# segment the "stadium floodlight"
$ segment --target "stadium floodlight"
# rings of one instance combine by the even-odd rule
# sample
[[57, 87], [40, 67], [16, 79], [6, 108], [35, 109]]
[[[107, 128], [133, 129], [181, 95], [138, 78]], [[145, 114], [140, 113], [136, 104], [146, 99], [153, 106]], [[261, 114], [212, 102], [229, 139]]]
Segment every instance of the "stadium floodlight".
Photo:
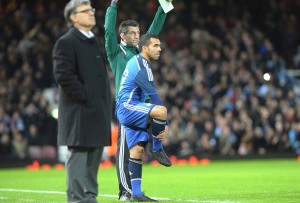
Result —
[[271, 79], [271, 75], [268, 73], [264, 73], [263, 77], [265, 81], [269, 81]]
[[56, 119], [58, 119], [58, 108], [54, 108], [51, 112], [52, 117]]

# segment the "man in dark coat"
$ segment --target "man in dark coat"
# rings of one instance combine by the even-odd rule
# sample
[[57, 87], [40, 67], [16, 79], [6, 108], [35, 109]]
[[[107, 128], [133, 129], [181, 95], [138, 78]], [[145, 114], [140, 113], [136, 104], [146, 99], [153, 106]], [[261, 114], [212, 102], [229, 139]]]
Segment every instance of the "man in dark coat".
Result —
[[98, 193], [97, 173], [103, 150], [103, 147], [111, 144], [111, 127], [112, 105], [109, 81], [104, 56], [100, 49], [96, 39], [91, 30], [95, 23], [95, 9], [91, 7], [90, 0], [71, 0], [66, 6], [64, 11], [65, 17], [70, 27], [69, 31], [57, 40], [53, 50], [54, 70], [54, 75], [56, 80], [59, 85], [59, 105], [58, 128], [58, 145], [68, 146], [68, 156], [66, 162], [67, 184], [67, 198], [68, 202], [97, 202], [96, 198]]

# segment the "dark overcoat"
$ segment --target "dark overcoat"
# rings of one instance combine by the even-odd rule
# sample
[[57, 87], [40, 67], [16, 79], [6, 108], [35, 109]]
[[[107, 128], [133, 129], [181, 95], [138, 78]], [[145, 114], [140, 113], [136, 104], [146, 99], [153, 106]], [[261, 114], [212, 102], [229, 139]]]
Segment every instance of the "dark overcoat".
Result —
[[58, 141], [58, 145], [89, 147], [96, 147], [107, 146], [111, 144], [111, 130], [112, 102], [108, 75], [104, 56], [95, 38], [88, 38], [75, 28], [71, 27], [68, 32], [58, 39], [54, 46], [53, 53], [53, 68], [54, 76], [59, 86]]

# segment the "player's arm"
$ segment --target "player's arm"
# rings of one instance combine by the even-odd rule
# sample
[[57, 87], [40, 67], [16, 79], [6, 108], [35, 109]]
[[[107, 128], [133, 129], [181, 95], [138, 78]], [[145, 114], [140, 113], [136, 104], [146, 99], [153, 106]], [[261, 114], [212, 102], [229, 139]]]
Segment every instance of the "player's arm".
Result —
[[[151, 100], [151, 103], [157, 105], [164, 106], [164, 104], [160, 98], [154, 84], [153, 77], [151, 69], [145, 69], [141, 69], [135, 78], [135, 83], [142, 89], [143, 93], [149, 96]], [[167, 125], [169, 125], [169, 121], [167, 119]]]
[[105, 19], [105, 47], [108, 58], [108, 59], [112, 59], [113, 58], [117, 55], [120, 50], [117, 39], [116, 27], [117, 15], [117, 6], [118, 0], [112, 0], [111, 3], [110, 7], [107, 8]]
[[[159, 105], [163, 105], [157, 93], [157, 91], [153, 81], [153, 75], [151, 69], [142, 68], [137, 74], [135, 78], [135, 82], [142, 90], [144, 94], [149, 96], [151, 99], [151, 103]], [[153, 101], [151, 97], [153, 97], [154, 101]], [[156, 95], [158, 96], [155, 96]]]
[[[159, 6], [154, 18], [153, 22], [152, 23], [147, 32], [148, 33], [154, 34], [158, 36], [161, 31], [165, 21], [167, 14], [165, 13], [164, 12], [161, 6]], [[173, 0], [165, 0], [170, 2]]]

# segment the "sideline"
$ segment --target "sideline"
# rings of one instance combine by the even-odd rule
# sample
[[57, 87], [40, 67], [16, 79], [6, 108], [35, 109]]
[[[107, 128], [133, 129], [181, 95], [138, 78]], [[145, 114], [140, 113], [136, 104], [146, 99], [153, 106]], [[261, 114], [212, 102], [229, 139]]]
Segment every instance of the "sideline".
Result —
[[[225, 201], [211, 200], [200, 200], [184, 199], [180, 199], [164, 198], [152, 197], [158, 200], [161, 200], [175, 202], [184, 202], [203, 203], [240, 203], [238, 202]], [[17, 189], [9, 188], [0, 188], [0, 191], [5, 192], [13, 192], [34, 193], [53, 194], [65, 195], [65, 192], [57, 191], [38, 190]], [[100, 194], [97, 196], [101, 197], [118, 198], [118, 195], [106, 194]], [[0, 196], [0, 199], [8, 199], [8, 198]], [[27, 202], [30, 202], [30, 200], [27, 200]]]

